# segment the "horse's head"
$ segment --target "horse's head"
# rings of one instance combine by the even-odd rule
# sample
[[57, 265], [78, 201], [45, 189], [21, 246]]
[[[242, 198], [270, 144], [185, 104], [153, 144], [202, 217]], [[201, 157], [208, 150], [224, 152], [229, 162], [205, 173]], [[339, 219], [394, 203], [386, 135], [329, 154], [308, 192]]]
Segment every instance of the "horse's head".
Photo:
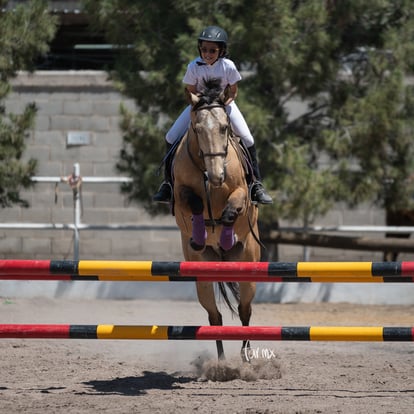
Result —
[[226, 177], [226, 159], [228, 151], [230, 128], [229, 120], [224, 103], [226, 99], [226, 91], [220, 90], [220, 80], [215, 79], [204, 82], [206, 87], [201, 95], [196, 95], [188, 92], [188, 98], [192, 106], [191, 119], [192, 129], [196, 135], [199, 148], [199, 154], [203, 158], [204, 164], [210, 184], [217, 187], [221, 186], [224, 182]]

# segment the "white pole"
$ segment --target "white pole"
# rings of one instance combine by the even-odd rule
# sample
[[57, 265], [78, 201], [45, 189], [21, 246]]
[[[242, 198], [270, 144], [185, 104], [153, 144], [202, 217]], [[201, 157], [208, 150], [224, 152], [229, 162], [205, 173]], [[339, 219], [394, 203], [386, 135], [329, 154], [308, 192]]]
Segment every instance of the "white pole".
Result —
[[65, 179], [68, 183], [72, 189], [73, 193], [74, 222], [74, 228], [73, 226], [74, 234], [74, 260], [79, 260], [79, 228], [81, 224], [81, 212], [82, 208], [81, 203], [81, 191], [82, 179], [80, 173], [80, 166], [78, 162], [73, 165], [73, 171], [71, 175]]

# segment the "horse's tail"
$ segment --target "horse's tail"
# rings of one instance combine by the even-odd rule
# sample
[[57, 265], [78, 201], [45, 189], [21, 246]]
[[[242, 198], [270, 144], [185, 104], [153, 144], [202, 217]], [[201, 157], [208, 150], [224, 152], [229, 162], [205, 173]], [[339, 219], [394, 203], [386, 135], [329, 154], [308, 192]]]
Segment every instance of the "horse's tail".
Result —
[[236, 316], [238, 315], [238, 310], [233, 304], [229, 298], [229, 297], [227, 293], [226, 285], [232, 294], [234, 298], [237, 302], [237, 304], [240, 304], [240, 292], [239, 283], [235, 282], [218, 282], [219, 289], [220, 293], [231, 312]]

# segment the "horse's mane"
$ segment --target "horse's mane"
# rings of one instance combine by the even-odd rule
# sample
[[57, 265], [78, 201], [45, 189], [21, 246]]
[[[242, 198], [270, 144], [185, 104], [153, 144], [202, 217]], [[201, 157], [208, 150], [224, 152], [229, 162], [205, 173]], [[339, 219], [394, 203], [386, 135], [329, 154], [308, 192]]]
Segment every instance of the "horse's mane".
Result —
[[194, 109], [200, 108], [205, 105], [210, 105], [216, 103], [223, 105], [224, 104], [221, 98], [222, 91], [221, 84], [221, 78], [209, 78], [207, 79], [203, 79], [204, 86], [201, 92], [199, 102], [195, 105]]

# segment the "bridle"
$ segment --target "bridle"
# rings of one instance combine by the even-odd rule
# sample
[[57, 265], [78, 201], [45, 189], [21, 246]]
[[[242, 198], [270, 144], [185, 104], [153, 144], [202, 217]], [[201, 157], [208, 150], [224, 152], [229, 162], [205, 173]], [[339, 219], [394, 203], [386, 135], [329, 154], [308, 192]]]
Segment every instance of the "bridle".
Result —
[[[212, 103], [214, 104], [201, 105], [198, 107], [191, 108], [195, 112], [203, 110], [209, 110], [215, 108], [222, 108], [226, 112], [228, 123], [228, 127], [226, 137], [226, 143], [225, 150], [221, 152], [203, 153], [200, 146], [199, 142], [199, 138], [196, 130], [191, 120], [191, 127], [197, 140], [198, 145], [199, 149], [199, 156], [204, 160], [205, 157], [222, 157], [226, 158], [228, 154], [229, 139], [232, 135], [229, 118], [224, 105], [217, 103]], [[187, 152], [192, 162], [201, 172], [203, 174], [204, 188], [206, 196], [208, 215], [209, 213], [209, 219], [208, 224], [212, 226], [213, 232], [216, 225], [220, 224], [220, 220], [214, 219], [212, 213], [212, 209], [211, 204], [209, 187], [208, 176], [206, 169], [201, 168], [199, 164], [195, 161], [192, 154], [190, 150], [190, 141], [187, 136], [187, 143], [186, 141]]]
[[[200, 150], [200, 157], [204, 159], [206, 157], [218, 157], [220, 156], [226, 158], [228, 154], [229, 138], [232, 134], [231, 132], [230, 121], [228, 117], [227, 112], [226, 114], [228, 121], [228, 132], [226, 135], [226, 143], [225, 150], [221, 152], [204, 153]], [[209, 110], [215, 108], [222, 108], [225, 112], [225, 105], [217, 103], [202, 105], [198, 107], [193, 108], [192, 111], [197, 112], [203, 110]], [[191, 127], [197, 140], [199, 148], [200, 146], [198, 139], [198, 134], [191, 120]], [[188, 147], [189, 143], [187, 140], [187, 146], [190, 157], [192, 159], [193, 163], [194, 161]]]

